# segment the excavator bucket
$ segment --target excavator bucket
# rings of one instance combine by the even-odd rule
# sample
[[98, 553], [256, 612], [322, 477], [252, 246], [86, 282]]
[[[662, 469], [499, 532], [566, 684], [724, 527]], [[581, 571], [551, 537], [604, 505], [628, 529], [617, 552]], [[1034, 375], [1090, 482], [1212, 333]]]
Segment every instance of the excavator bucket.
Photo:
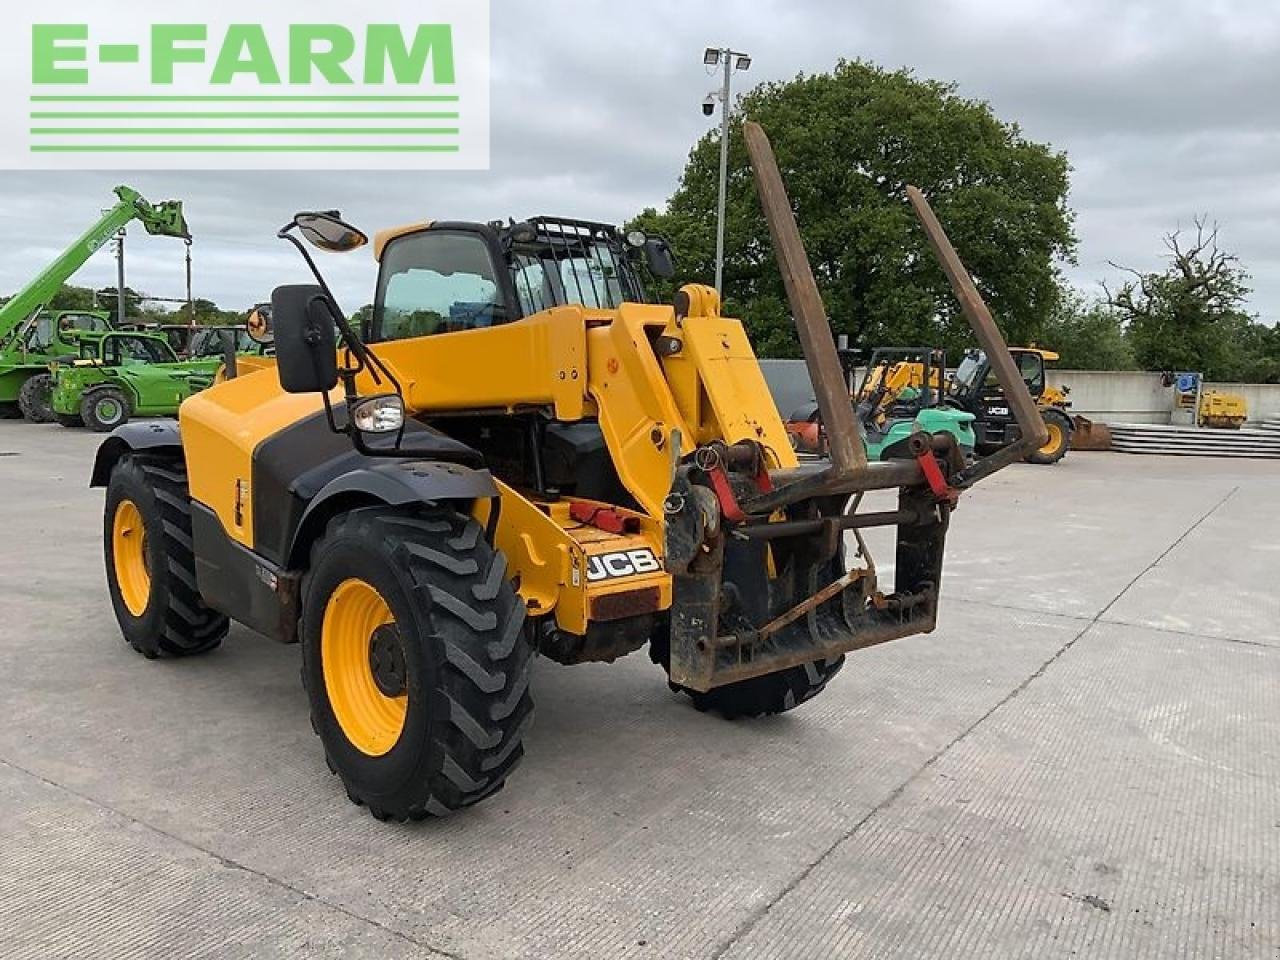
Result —
[[1075, 414], [1072, 418], [1071, 450], [1098, 451], [1110, 451], [1112, 444], [1112, 435], [1108, 424]]
[[[670, 639], [671, 680], [699, 692], [796, 666], [831, 660], [848, 651], [934, 629], [946, 531], [959, 491], [1044, 444], [1048, 433], [995, 323], [922, 193], [908, 186], [908, 197], [1008, 400], [1024, 439], [968, 466], [950, 434], [916, 433], [882, 462], [868, 462], [832, 333], [769, 140], [758, 123], [746, 122], [745, 138], [760, 199], [829, 444], [830, 462], [771, 469], [749, 441], [723, 447], [677, 467], [666, 511], [666, 564], [674, 579]], [[897, 528], [893, 587], [881, 590], [874, 563], [859, 531], [881, 525]], [[858, 512], [863, 493], [881, 488], [899, 491], [896, 510]], [[853, 564], [845, 560], [845, 532], [852, 531], [858, 546]]]

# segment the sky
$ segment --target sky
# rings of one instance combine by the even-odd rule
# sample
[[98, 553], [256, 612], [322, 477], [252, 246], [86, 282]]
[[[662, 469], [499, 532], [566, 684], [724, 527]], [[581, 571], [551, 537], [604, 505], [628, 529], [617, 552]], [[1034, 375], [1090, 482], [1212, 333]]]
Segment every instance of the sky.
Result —
[[[1074, 168], [1069, 203], [1077, 215], [1078, 263], [1062, 265], [1072, 284], [1095, 293], [1099, 279], [1118, 277], [1109, 260], [1142, 269], [1161, 269], [1162, 235], [1202, 214], [1220, 223], [1222, 246], [1237, 253], [1252, 278], [1251, 310], [1268, 324], [1280, 319], [1280, 10], [1274, 2], [1203, 0], [1051, 0], [864, 0], [604, 3], [581, 0], [492, 0], [492, 169], [466, 173], [405, 172], [0, 172], [0, 222], [9, 240], [0, 264], [0, 291], [15, 291], [90, 224], [118, 182], [133, 185], [152, 201], [181, 197], [194, 233], [194, 293], [230, 309], [247, 309], [278, 285], [308, 279], [295, 253], [274, 236], [296, 209], [335, 208], [367, 231], [422, 219], [487, 220], [544, 213], [619, 222], [671, 195], [692, 144], [713, 124], [699, 108], [717, 81], [702, 63], [703, 47], [728, 45], [753, 55], [751, 71], [734, 76], [738, 88], [830, 69], [839, 58], [864, 58], [888, 68], [910, 67], [918, 76], [957, 82], [961, 96], [989, 101], [999, 118], [1019, 123], [1027, 136], [1066, 151]], [[135, 225], [127, 245], [128, 285], [156, 296], [183, 296], [182, 244], [147, 236]], [[376, 268], [367, 250], [320, 260], [341, 301], [351, 310], [371, 300]], [[115, 284], [114, 259], [104, 249], [72, 281], [95, 287]]]

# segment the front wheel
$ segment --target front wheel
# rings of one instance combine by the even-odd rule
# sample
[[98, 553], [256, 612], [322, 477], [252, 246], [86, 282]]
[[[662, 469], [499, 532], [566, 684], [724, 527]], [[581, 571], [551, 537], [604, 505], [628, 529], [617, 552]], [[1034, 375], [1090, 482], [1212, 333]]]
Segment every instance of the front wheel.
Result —
[[523, 755], [522, 739], [533, 710], [528, 688], [532, 651], [522, 632], [526, 611], [508, 578], [505, 558], [486, 541], [480, 524], [444, 507], [407, 510], [364, 508], [335, 518], [312, 551], [312, 567], [303, 584], [302, 615], [303, 678], [310, 701], [313, 727], [321, 738], [330, 768], [341, 778], [351, 801], [367, 806], [376, 818], [400, 820], [446, 815], [484, 799], [499, 790]]
[[1069, 450], [1072, 428], [1071, 422], [1065, 414], [1054, 408], [1041, 410], [1049, 436], [1044, 445], [1026, 457], [1027, 462], [1042, 465], [1054, 464], [1061, 460]]
[[109, 592], [119, 626], [128, 644], [149, 659], [165, 656], [181, 657], [205, 652], [219, 645], [229, 628], [228, 618], [205, 605], [197, 589], [192, 539], [190, 504], [185, 470], [181, 461], [140, 458], [129, 454], [121, 459], [112, 470], [107, 489], [104, 531], [104, 551]]
[[85, 425], [97, 432], [109, 432], [129, 421], [132, 412], [130, 401], [124, 391], [115, 387], [103, 387], [89, 391], [82, 399], [80, 407], [80, 417]]
[[47, 373], [39, 373], [27, 379], [20, 388], [18, 402], [22, 414], [27, 421], [33, 423], [49, 423], [53, 421], [52, 400], [52, 376]]
[[[843, 666], [845, 658], [841, 655], [834, 658], [812, 662], [746, 680], [724, 685], [705, 692], [696, 691], [668, 682], [674, 692], [681, 692], [689, 696], [696, 710], [715, 712], [727, 719], [752, 718], [786, 712], [817, 696]], [[650, 658], [670, 673], [669, 639], [665, 634], [658, 634], [650, 642]]]

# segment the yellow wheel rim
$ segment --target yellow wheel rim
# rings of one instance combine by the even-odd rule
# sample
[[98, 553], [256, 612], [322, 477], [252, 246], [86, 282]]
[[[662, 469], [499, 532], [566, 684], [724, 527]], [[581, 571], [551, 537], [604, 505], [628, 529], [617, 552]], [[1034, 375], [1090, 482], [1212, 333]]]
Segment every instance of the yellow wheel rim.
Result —
[[151, 581], [146, 553], [146, 533], [141, 513], [135, 503], [126, 499], [117, 504], [112, 527], [112, 554], [117, 583], [126, 608], [135, 617], [141, 617], [146, 609], [150, 598]]
[[373, 668], [374, 636], [380, 627], [396, 623], [389, 607], [380, 593], [365, 581], [353, 578], [343, 581], [330, 596], [324, 612], [321, 634], [321, 662], [328, 700], [337, 721], [350, 743], [367, 756], [382, 756], [389, 752], [398, 741], [405, 725], [408, 701], [407, 693], [385, 694], [386, 680], [380, 685]]
[[1054, 422], [1047, 422], [1046, 426], [1048, 430], [1048, 439], [1045, 445], [1039, 449], [1039, 453], [1046, 455], [1051, 455], [1057, 451], [1062, 443], [1063, 433], [1061, 426]]

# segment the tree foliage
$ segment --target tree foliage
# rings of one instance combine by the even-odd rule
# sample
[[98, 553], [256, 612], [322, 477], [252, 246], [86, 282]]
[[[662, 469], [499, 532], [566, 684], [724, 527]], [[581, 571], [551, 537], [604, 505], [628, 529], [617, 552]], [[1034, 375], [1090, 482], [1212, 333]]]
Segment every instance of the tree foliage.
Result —
[[1064, 290], [1055, 309], [1041, 330], [1037, 343], [1060, 354], [1059, 366], [1064, 369], [1128, 370], [1139, 369], [1121, 314], [1104, 301], [1089, 298], [1074, 290]]
[[[125, 291], [127, 316], [130, 322], [142, 324], [185, 324], [190, 320], [186, 304], [164, 303], [148, 299], [145, 293], [126, 286]], [[51, 310], [100, 310], [109, 312], [114, 316], [117, 305], [117, 289], [113, 286], [95, 289], [65, 283], [51, 298], [47, 308]], [[247, 312], [220, 308], [214, 301], [195, 297], [191, 305], [195, 323], [202, 325], [225, 325], [243, 323]], [[0, 298], [0, 304], [7, 302], [11, 297]]]
[[1246, 311], [1250, 279], [1236, 255], [1219, 247], [1219, 228], [1202, 217], [1194, 219], [1194, 236], [1177, 229], [1164, 237], [1168, 266], [1161, 272], [1144, 272], [1112, 263], [1130, 277], [1114, 290], [1104, 283], [1105, 302], [1122, 316], [1138, 364], [1144, 369], [1200, 371], [1210, 380], [1271, 382], [1280, 379], [1280, 341], [1274, 329], [1256, 322]]
[[[1058, 260], [1072, 258], [1075, 242], [1067, 199], [1069, 167], [1065, 155], [1025, 138], [1017, 125], [999, 121], [987, 104], [958, 97], [955, 85], [916, 78], [908, 71], [887, 71], [863, 61], [840, 61], [833, 71], [760, 86], [740, 98], [731, 115], [725, 268], [726, 312], [743, 317], [761, 356], [799, 355], [782, 283], [759, 206], [741, 132], [744, 118], [760, 121], [771, 138], [834, 329], [861, 346], [916, 343], [942, 345], [954, 350], [970, 342], [966, 323], [905, 198], [905, 185], [914, 183], [925, 192], [1003, 329], [1013, 341], [1030, 339], [1051, 317], [1059, 298]], [[644, 210], [633, 224], [672, 238], [683, 280], [713, 281], [719, 153], [719, 131], [712, 131], [696, 144], [666, 211]]]

